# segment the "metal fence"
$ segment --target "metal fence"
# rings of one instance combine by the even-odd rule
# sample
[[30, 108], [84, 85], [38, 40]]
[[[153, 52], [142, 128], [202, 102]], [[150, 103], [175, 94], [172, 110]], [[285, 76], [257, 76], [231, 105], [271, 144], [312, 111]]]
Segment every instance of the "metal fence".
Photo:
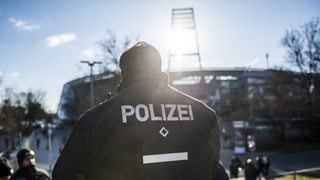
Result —
[[286, 176], [292, 176], [293, 178], [293, 180], [296, 180], [297, 176], [302, 175], [306, 175], [311, 177], [315, 177], [316, 179], [320, 179], [320, 167], [317, 167], [313, 168], [309, 168], [296, 170], [283, 172], [278, 173], [271, 176], [268, 176], [267, 179], [275, 179]]

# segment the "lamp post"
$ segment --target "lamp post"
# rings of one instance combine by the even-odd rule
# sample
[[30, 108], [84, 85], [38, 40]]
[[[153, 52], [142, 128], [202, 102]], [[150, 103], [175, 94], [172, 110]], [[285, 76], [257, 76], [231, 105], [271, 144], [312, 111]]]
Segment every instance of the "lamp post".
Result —
[[49, 172], [51, 172], [52, 168], [52, 132], [51, 125], [49, 122], [48, 127], [48, 132], [47, 130], [48, 136], [48, 156], [49, 168]]
[[94, 96], [93, 81], [93, 70], [92, 70], [94, 65], [96, 64], [100, 64], [103, 62], [95, 61], [91, 62], [87, 61], [81, 61], [81, 63], [87, 63], [89, 65], [90, 69], [90, 86], [91, 102], [91, 106], [95, 105], [94, 104]]
[[266, 61], [267, 69], [269, 69], [269, 55], [270, 54], [266, 53]]

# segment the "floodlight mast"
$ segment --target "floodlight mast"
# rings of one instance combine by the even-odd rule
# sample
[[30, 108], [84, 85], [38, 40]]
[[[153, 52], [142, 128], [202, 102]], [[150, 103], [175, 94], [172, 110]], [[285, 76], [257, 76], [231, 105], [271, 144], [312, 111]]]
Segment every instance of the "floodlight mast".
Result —
[[[199, 46], [198, 37], [196, 26], [194, 11], [192, 7], [189, 8], [182, 8], [172, 9], [171, 22], [171, 32], [178, 29], [183, 30], [190, 30], [194, 32], [195, 42], [194, 42], [196, 46], [195, 52], [185, 52], [180, 55], [185, 56], [196, 56], [198, 59], [198, 63], [200, 71], [202, 68]], [[176, 52], [172, 52], [172, 50], [170, 46], [169, 50], [168, 69], [167, 67], [168, 72], [170, 71], [171, 59], [176, 56], [177, 56]]]
[[93, 78], [93, 66], [96, 64], [102, 64], [102, 62], [98, 61], [88, 62], [90, 61], [81, 61], [81, 63], [85, 63], [89, 65], [90, 69], [90, 87], [91, 103], [91, 108], [94, 104], [94, 93]]

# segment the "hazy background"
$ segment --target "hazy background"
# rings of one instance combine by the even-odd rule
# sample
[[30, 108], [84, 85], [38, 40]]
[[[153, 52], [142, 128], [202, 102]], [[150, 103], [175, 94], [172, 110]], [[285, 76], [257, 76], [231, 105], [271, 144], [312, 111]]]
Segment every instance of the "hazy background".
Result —
[[265, 53], [269, 53], [269, 67], [285, 66], [285, 50], [281, 45], [280, 41], [284, 37], [286, 30], [299, 27], [314, 17], [320, 17], [320, 0], [267, 0], [263, 1], [251, 0], [232, 1], [228, 0], [165, 0], [157, 1], [137, 0], [133, 1], [125, 0], [118, 1], [114, 0], [56, 0], [52, 1], [36, 0], [0, 0], [0, 77], [3, 76], [3, 81], [0, 87], [0, 94], [3, 93], [3, 89], [9, 86], [19, 90], [40, 89], [46, 92], [46, 107], [51, 112], [56, 112], [63, 85], [69, 81], [89, 73], [88, 66], [79, 62], [83, 60], [94, 60], [95, 54], [99, 53], [97, 49], [97, 42], [102, 40], [106, 35], [106, 30], [111, 29], [117, 37], [132, 36], [148, 42], [158, 48], [164, 59], [163, 65], [166, 69], [168, 54], [168, 38], [171, 22], [171, 9], [176, 8], [194, 7], [194, 11], [199, 40], [200, 54], [204, 68], [229, 68], [238, 67], [267, 68]]

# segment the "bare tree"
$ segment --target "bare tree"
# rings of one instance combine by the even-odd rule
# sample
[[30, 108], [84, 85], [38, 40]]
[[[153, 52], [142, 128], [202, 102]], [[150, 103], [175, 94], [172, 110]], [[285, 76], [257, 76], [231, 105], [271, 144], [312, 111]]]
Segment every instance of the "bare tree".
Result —
[[34, 91], [30, 90], [26, 93], [24, 93], [22, 94], [24, 106], [26, 110], [25, 119], [26, 120], [31, 123], [32, 122], [38, 118], [46, 115], [46, 111], [45, 111], [43, 106], [44, 102], [45, 93], [43, 91], [39, 90]]
[[305, 24], [299, 28], [293, 29], [287, 31], [285, 36], [282, 40], [282, 44], [287, 50], [287, 59], [289, 63], [298, 68], [300, 72], [305, 74], [308, 73], [320, 73], [320, 18], [315, 18]]
[[277, 137], [283, 141], [287, 142], [287, 129], [288, 125], [292, 119], [297, 119], [306, 115], [301, 112], [301, 106], [300, 102], [303, 101], [304, 97], [301, 89], [297, 82], [299, 81], [299, 74], [294, 72], [280, 69], [276, 70], [269, 70], [267, 76], [263, 77], [260, 82], [253, 84], [252, 92], [253, 115], [260, 118], [269, 120]]
[[21, 106], [19, 97], [15, 91], [11, 88], [6, 88], [5, 91], [4, 99], [1, 103], [0, 112], [0, 126], [4, 127], [5, 131], [4, 132], [8, 135], [10, 136], [11, 146], [12, 149], [15, 149], [14, 136], [18, 134], [16, 133], [21, 133], [22, 131], [23, 120], [25, 108]]
[[[99, 66], [99, 74], [93, 76], [94, 82], [94, 102], [98, 103], [106, 99], [110, 93], [115, 94], [119, 81], [119, 75], [118, 60], [120, 56], [128, 47], [133, 42], [139, 38], [130, 38], [129, 36], [125, 36], [123, 39], [116, 36], [111, 30], [107, 29], [106, 36], [105, 38], [97, 42], [97, 46], [98, 45], [102, 53], [102, 57], [96, 57], [97, 61], [101, 61], [104, 63]], [[90, 96], [88, 96], [90, 91], [89, 87], [89, 83], [85, 81], [85, 77], [78, 81], [70, 84], [64, 87], [63, 99], [60, 102], [59, 111], [63, 112], [64, 118], [69, 118], [67, 119], [73, 120], [77, 119], [86, 109], [90, 108]], [[106, 78], [105, 79], [106, 75], [110, 75], [111, 79]]]
[[134, 38], [130, 38], [129, 36], [125, 36], [123, 40], [116, 37], [116, 35], [109, 29], [107, 29], [107, 33], [106, 38], [98, 42], [98, 44], [101, 48], [103, 55], [103, 60], [104, 64], [105, 65], [101, 66], [100, 73], [113, 74], [118, 74], [119, 72], [118, 64], [118, 60], [122, 52], [128, 48], [128, 47], [133, 41], [138, 39], [138, 37]]
[[297, 82], [304, 90], [305, 101], [301, 103], [301, 106], [307, 106], [307, 111], [306, 109], [307, 118], [310, 122], [310, 127], [314, 129], [315, 125], [314, 122], [319, 121], [320, 117], [320, 112], [319, 108], [320, 104], [320, 18], [317, 17], [306, 23], [299, 28], [292, 29], [287, 31], [285, 36], [282, 40], [282, 44], [287, 50], [287, 61], [296, 68], [298, 69], [301, 75], [301, 79]]
[[27, 92], [16, 92], [11, 88], [6, 88], [5, 91], [4, 99], [1, 103], [0, 111], [1, 121], [0, 121], [7, 129], [11, 133], [18, 131], [20, 132], [23, 128], [23, 124], [28, 125], [38, 118], [46, 115], [46, 112], [43, 107], [45, 93], [39, 90], [35, 91], [30, 90]]

